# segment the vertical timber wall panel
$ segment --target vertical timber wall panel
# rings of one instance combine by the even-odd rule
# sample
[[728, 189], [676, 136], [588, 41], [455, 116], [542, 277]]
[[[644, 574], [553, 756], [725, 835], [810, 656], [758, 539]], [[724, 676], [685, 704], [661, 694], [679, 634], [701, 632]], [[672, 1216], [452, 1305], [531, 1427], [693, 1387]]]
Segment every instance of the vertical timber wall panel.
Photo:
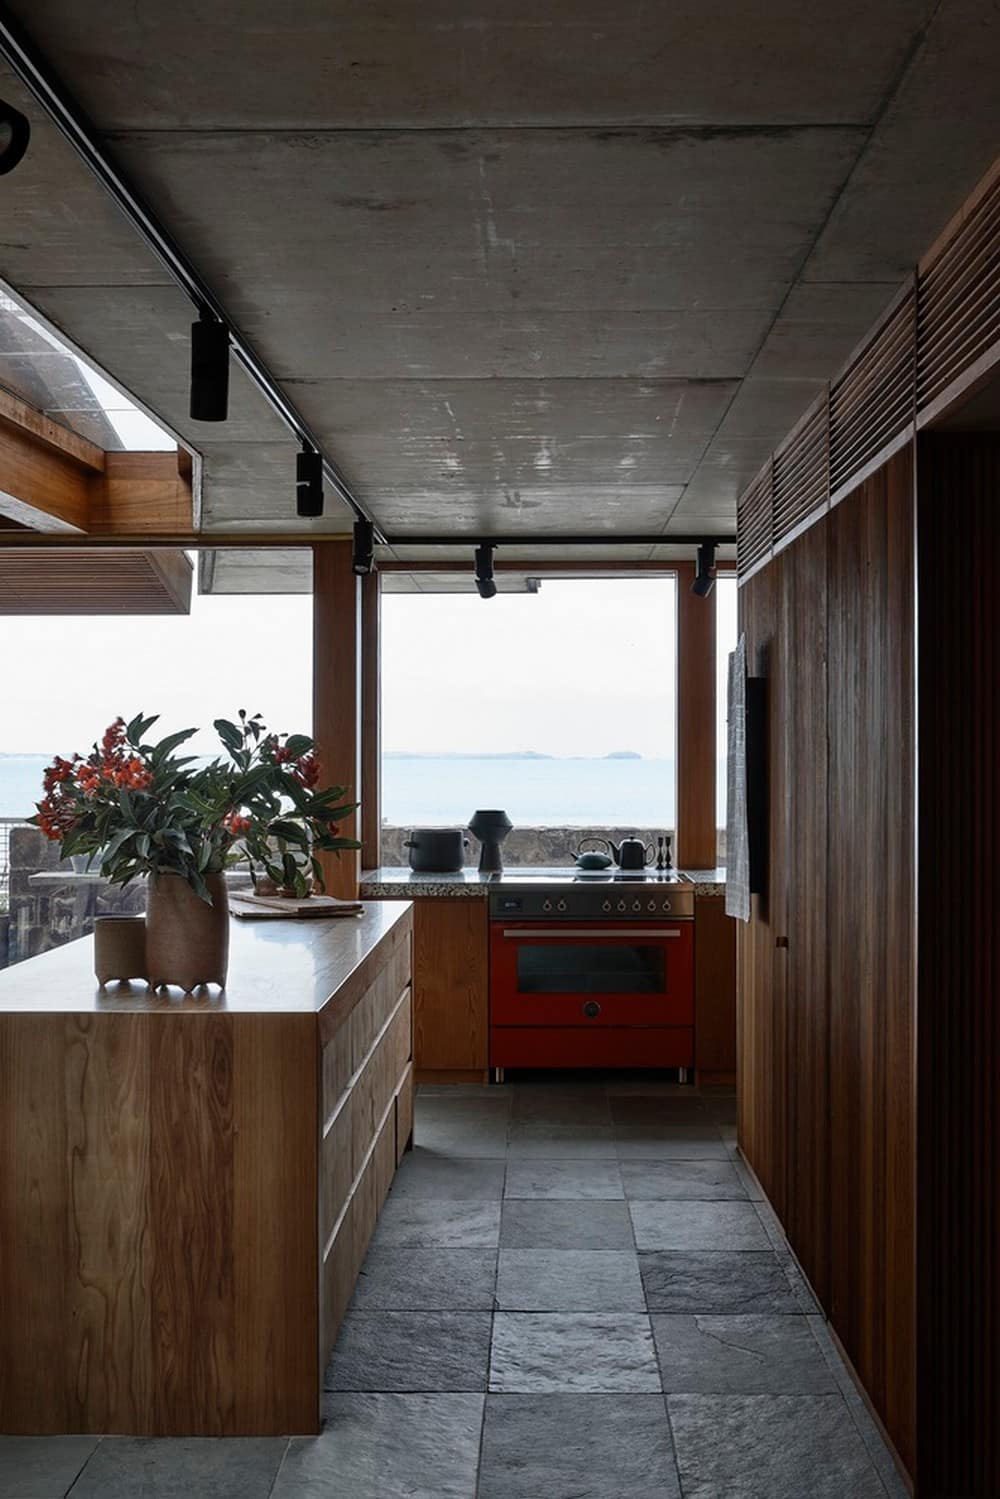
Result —
[[830, 1001], [830, 1173], [831, 1215], [829, 1316], [908, 1470], [914, 1470], [915, 1208], [914, 944], [913, 503], [912, 455], [909, 449], [897, 455], [830, 513], [829, 524], [828, 612], [830, 885], [827, 953]]
[[919, 694], [921, 831], [919, 973], [919, 1054], [920, 1058], [918, 1296], [920, 1311], [918, 1416], [920, 1493], [927, 1496], [1000, 1494], [1000, 1169], [1000, 1026], [995, 1013], [1000, 989], [1000, 936], [996, 866], [1000, 829], [1000, 713], [996, 704], [1000, 677], [1000, 437], [991, 433], [935, 433], [921, 436], [918, 453], [918, 586], [922, 600], [934, 599], [933, 618], [922, 612]]

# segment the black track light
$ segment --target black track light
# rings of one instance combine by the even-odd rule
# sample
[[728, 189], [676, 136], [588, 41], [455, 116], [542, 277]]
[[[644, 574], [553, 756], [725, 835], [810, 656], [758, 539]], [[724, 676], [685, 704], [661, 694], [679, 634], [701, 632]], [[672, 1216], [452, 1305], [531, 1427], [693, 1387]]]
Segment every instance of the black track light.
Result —
[[691, 585], [691, 592], [700, 597], [706, 597], [711, 593], [715, 579], [714, 573], [716, 544], [712, 542], [704, 542], [697, 547], [696, 575]]
[[354, 525], [353, 558], [352, 563], [354, 574], [364, 577], [373, 571], [374, 529], [372, 522], [360, 518]]
[[190, 414], [192, 419], [205, 422], [224, 422], [228, 415], [229, 375], [229, 330], [227, 325], [203, 308], [191, 329], [191, 359]]
[[30, 139], [30, 124], [27, 118], [12, 106], [0, 99], [0, 175], [7, 174], [19, 164], [26, 152]]
[[481, 598], [489, 599], [495, 596], [497, 592], [497, 586], [494, 577], [494, 565], [493, 556], [495, 547], [488, 543], [483, 543], [475, 550], [475, 584]]
[[309, 518], [320, 517], [323, 513], [323, 462], [322, 455], [307, 445], [298, 454], [296, 460], [296, 510], [298, 516]]

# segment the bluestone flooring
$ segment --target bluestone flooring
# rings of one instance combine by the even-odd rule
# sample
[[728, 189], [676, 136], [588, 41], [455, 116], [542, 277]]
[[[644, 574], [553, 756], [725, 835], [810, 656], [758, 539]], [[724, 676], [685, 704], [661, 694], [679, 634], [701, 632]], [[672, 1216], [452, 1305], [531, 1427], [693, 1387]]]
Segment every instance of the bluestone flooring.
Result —
[[0, 1438], [0, 1499], [423, 1499], [902, 1499], [904, 1490], [767, 1204], [736, 1151], [733, 1096], [637, 1075], [572, 1078], [525, 1075], [500, 1087], [420, 1090], [414, 1142], [388, 1198], [325, 1378], [324, 1428], [320, 1436], [268, 1439]]

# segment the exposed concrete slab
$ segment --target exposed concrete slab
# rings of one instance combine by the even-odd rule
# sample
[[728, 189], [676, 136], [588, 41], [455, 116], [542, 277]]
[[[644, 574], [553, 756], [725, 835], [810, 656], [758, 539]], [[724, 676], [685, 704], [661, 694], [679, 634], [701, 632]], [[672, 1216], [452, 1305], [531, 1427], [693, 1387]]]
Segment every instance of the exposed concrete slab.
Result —
[[836, 372], [898, 291], [898, 283], [844, 283], [835, 285], [801, 284], [794, 287], [753, 363], [752, 378], [825, 380]]
[[804, 272], [807, 280], [902, 280], [986, 172], [1000, 149], [1000, 10], [994, 0], [948, 0], [938, 8], [924, 44], [847, 186]]
[[163, 284], [171, 280], [159, 261], [146, 249], [118, 209], [18, 79], [0, 59], [0, 95], [29, 118], [32, 133], [28, 151], [16, 171], [4, 176], [0, 215], [0, 277], [25, 290], [54, 283], [95, 286]]
[[[523, 0], [489, 0], [456, 9], [453, 0], [272, 4], [259, 0], [145, 0], [142, 6], [18, 0], [14, 5], [162, 216], [383, 525], [398, 531], [650, 532], [730, 530], [738, 494], [831, 375], [981, 172], [1000, 141], [1000, 15], [990, 0], [846, 0], [846, 8], [789, 0], [749, 12], [740, 0], [683, 0], [663, 6], [560, 0], [543, 13]], [[224, 429], [195, 429], [186, 417], [190, 308], [51, 127], [41, 123], [26, 162], [4, 182], [0, 269], [149, 408], [205, 453], [205, 519], [214, 526], [295, 530], [292, 444], [265, 404], [234, 369], [232, 418]]]
[[[671, 4], [624, 3], [611, 7], [603, 0], [558, 0], [543, 7], [523, 0], [485, 0], [457, 6], [453, 0], [390, 0], [375, 7], [366, 0], [304, 0], [279, 6], [259, 0], [178, 0], [170, 5], [122, 5], [104, 0], [83, 7], [60, 0], [20, 0], [12, 7], [78, 89], [93, 117], [105, 128], [242, 129], [251, 126], [420, 126], [486, 123], [758, 123], [868, 121], [916, 32], [933, 10], [933, 0], [896, 0], [878, 5], [852, 0], [833, 7], [820, 0], [770, 0], [767, 5], [748, 9], [743, 0], [671, 0]], [[183, 67], [184, 87], [178, 89], [178, 63]]]
[[287, 530], [290, 535], [310, 536], [342, 521], [345, 534], [352, 529], [354, 515], [327, 485], [325, 497], [325, 514], [322, 520], [302, 520], [295, 514], [295, 456], [298, 448], [292, 443], [212, 443], [202, 443], [203, 465], [203, 530], [210, 531], [214, 529], [275, 532]]
[[424, 306], [467, 313], [532, 313], [540, 341], [546, 337], [544, 313], [584, 312], [586, 332], [599, 312], [739, 310], [775, 312], [839, 192], [865, 136], [846, 128], [780, 130], [757, 133], [534, 131], [212, 135], [139, 135], [117, 140], [118, 152], [279, 377], [327, 375], [324, 352], [332, 340], [325, 309], [334, 304], [382, 317], [394, 307], [411, 318]]

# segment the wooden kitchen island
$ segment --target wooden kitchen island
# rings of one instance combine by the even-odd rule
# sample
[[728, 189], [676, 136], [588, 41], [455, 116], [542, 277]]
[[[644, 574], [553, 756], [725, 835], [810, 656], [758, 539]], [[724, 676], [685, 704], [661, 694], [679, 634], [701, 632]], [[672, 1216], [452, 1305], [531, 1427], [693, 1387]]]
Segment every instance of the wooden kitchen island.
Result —
[[93, 977], [92, 938], [83, 939], [0, 973], [0, 1433], [121, 1433], [145, 1435], [309, 1434], [319, 1430], [323, 1369], [396, 1165], [412, 1136], [411, 906], [371, 903], [357, 919], [234, 923], [228, 988], [200, 995], [154, 994], [138, 983], [99, 989]]

